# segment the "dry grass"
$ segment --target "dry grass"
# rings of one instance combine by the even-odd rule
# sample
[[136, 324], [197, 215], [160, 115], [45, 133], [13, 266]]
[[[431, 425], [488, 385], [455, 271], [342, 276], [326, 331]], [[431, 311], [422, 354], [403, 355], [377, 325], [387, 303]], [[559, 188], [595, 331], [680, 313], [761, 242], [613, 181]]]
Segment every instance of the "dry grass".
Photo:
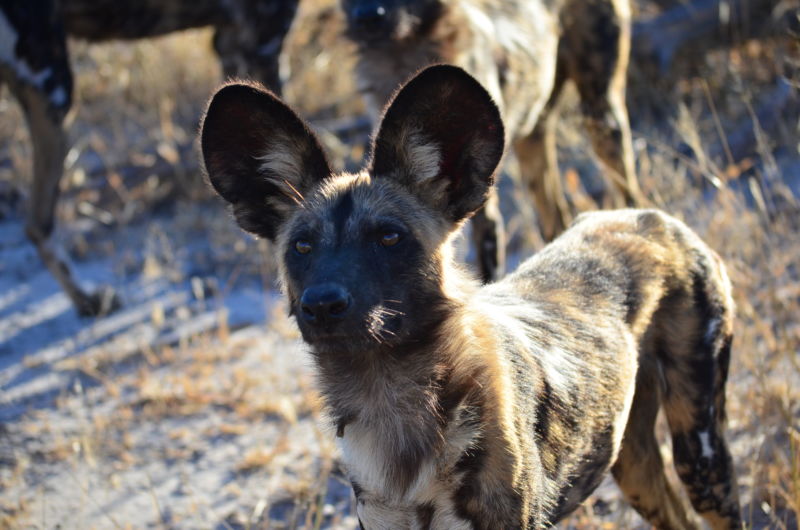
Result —
[[[283, 528], [347, 525], [348, 521], [331, 514], [324, 494], [337, 470], [331, 434], [306, 427], [320, 421], [320, 406], [307, 372], [282, 372], [281, 350], [252, 353], [258, 338], [235, 338], [220, 319], [215, 331], [186, 339], [173, 347], [137, 348], [132, 370], [114, 370], [121, 358], [94, 353], [68, 360], [60, 369], [80, 371], [98, 383], [93, 389], [65, 389], [56, 407], [78, 412], [71, 424], [50, 424], [48, 413], [34, 414], [24, 420], [25, 456], [0, 466], [0, 490], [27, 484], [28, 494], [0, 500], [0, 528], [51, 525], [36, 511], [53, 498], [36, 487], [39, 470], [62, 464], [68, 469], [72, 487], [83, 492], [85, 516], [93, 509], [92, 488], [124, 489], [129, 473], [163, 459], [191, 462], [211, 444], [228, 443], [244, 449], [224, 464], [236, 478], [219, 494], [237, 499], [243, 508], [229, 516], [200, 503], [182, 513], [166, 513], [157, 486], [146, 480], [161, 527], [189, 525], [192, 509], [223, 527], [267, 527], [278, 524], [269, 510], [283, 505]], [[729, 429], [748, 521], [758, 527], [796, 528], [800, 498], [800, 206], [785, 183], [784, 167], [798, 169], [798, 117], [790, 113], [758, 138], [752, 152], [738, 159], [719, 149], [725, 133], [752, 114], [760, 93], [771, 87], [777, 73], [763, 64], [775, 60], [773, 48], [753, 44], [709, 57], [703, 79], [681, 80], [675, 91], [682, 101], [668, 123], [643, 121], [635, 132], [643, 187], [656, 205], [687, 221], [725, 259], [734, 284], [738, 313], [729, 389]], [[210, 196], [197, 171], [196, 151], [192, 150], [198, 118], [206, 97], [221, 80], [217, 63], [210, 51], [208, 31], [193, 31], [147, 41], [89, 46], [73, 42], [77, 102], [70, 133], [72, 143], [59, 218], [64, 225], [86, 217], [100, 224], [125, 225], [165, 204], [191, 205]], [[337, 37], [337, 19], [330, 0], [305, 2], [290, 44], [286, 97], [320, 125], [359, 114], [364, 109], [353, 91], [350, 48]], [[210, 266], [224, 271], [229, 284], [240, 275], [262, 276], [268, 286], [272, 279], [269, 247], [239, 235], [231, 225], [208, 220], [208, 209], [187, 209], [176, 224], [150, 236], [146, 261], [118, 259], [122, 270], [160, 277], [180, 274], [170, 267], [187, 231], [207, 230], [218, 252]], [[0, 101], [0, 178], [22, 187], [30, 170], [30, 147], [19, 111], [6, 93]], [[588, 197], [576, 176], [591, 169], [575, 115], [568, 113], [562, 127], [562, 164], [577, 195]], [[637, 518], [612, 502], [615, 512], [604, 514], [610, 498], [597, 496], [562, 526], [572, 528], [609, 528], [641, 525]], [[324, 133], [338, 163], [359, 159], [362, 145], [347, 145]], [[99, 252], [91, 232], [68, 233], [71, 253]], [[297, 332], [283, 315], [272, 318], [270, 331], [291, 343]], [[132, 524], [105, 513], [100, 526], [123, 528]], [[523, 233], [529, 224], [520, 213], [508, 223]], [[168, 317], [156, 307], [151, 318], [156, 325]], [[301, 430], [309, 444], [300, 448], [295, 440]], [[270, 494], [251, 496], [258, 483]], [[691, 147], [693, 157], [678, 149], [679, 143]], [[795, 110], [799, 102], [796, 91], [789, 97]], [[523, 242], [522, 254], [536, 250]], [[130, 433], [148, 431], [145, 439]]]

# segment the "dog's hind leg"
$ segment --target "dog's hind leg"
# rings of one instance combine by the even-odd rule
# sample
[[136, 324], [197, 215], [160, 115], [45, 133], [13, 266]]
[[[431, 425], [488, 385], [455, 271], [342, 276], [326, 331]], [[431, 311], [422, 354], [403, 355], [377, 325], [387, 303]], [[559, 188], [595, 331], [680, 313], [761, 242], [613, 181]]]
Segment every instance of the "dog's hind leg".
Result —
[[636, 175], [631, 133], [625, 98], [627, 69], [629, 60], [631, 35], [630, 22], [630, 8], [627, 0], [604, 0], [584, 4], [573, 18], [569, 13], [565, 22], [564, 35], [567, 53], [565, 58], [570, 77], [575, 81], [580, 95], [584, 122], [594, 150], [605, 167], [607, 179], [611, 186], [608, 196], [613, 207], [647, 205], [640, 189]]
[[645, 520], [660, 530], [672, 529], [679, 530], [701, 528], [691, 516], [668, 482], [655, 433], [655, 423], [660, 403], [661, 395], [660, 380], [654, 360], [645, 358], [638, 374], [636, 390], [619, 455], [612, 469], [613, 476], [629, 502]]
[[67, 147], [67, 141], [62, 125], [71, 103], [72, 77], [67, 55], [66, 37], [58, 2], [45, 0], [26, 3], [11, 3], [0, 10], [0, 22], [6, 21], [12, 42], [16, 42], [13, 56], [0, 66], [0, 72], [23, 110], [28, 127], [33, 148], [33, 178], [27, 206], [26, 234], [35, 246], [42, 261], [69, 297], [79, 313], [83, 315], [94, 315], [111, 310], [117, 302], [109, 290], [87, 295], [75, 282], [66, 263], [60, 259], [50, 238], [54, 228], [55, 210]]
[[548, 101], [540, 114], [536, 125], [532, 133], [514, 142], [514, 150], [520, 165], [521, 180], [526, 184], [533, 200], [541, 235], [545, 241], [550, 241], [563, 232], [572, 220], [572, 213], [565, 196], [557, 161], [556, 130], [558, 111], [558, 104], [565, 79], [559, 60], [553, 88]]
[[715, 529], [740, 529], [742, 524], [733, 462], [724, 436], [725, 418], [725, 388], [729, 365], [734, 317], [729, 284], [722, 265], [716, 255], [696, 248], [695, 260], [689, 273], [689, 286], [667, 298], [659, 311], [662, 323], [656, 352], [662, 364], [666, 385], [664, 407], [672, 435], [675, 466], [695, 509]]
[[65, 261], [60, 257], [50, 237], [53, 231], [55, 211], [67, 145], [66, 136], [62, 127], [62, 114], [50, 106], [45, 94], [37, 88], [23, 83], [11, 83], [13, 92], [22, 106], [28, 125], [33, 146], [33, 178], [27, 209], [26, 234], [35, 246], [40, 258], [68, 296], [79, 313], [84, 316], [91, 316], [105, 313], [115, 308], [117, 301], [110, 290], [105, 289], [93, 294], [86, 293], [77, 285]]

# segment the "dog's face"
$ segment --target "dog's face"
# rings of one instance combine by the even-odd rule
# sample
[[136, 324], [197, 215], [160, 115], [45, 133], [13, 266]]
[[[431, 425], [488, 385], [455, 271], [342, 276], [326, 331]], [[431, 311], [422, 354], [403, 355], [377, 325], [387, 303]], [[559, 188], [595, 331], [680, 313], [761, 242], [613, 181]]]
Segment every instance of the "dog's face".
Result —
[[341, 4], [346, 16], [348, 33], [355, 41], [371, 45], [376, 45], [382, 42], [401, 41], [423, 34], [440, 16], [444, 7], [443, 0], [342, 0]]
[[374, 141], [370, 167], [357, 174], [332, 175], [316, 137], [290, 109], [273, 95], [253, 85], [231, 84], [221, 89], [210, 102], [201, 133], [203, 154], [210, 181], [218, 193], [232, 205], [238, 222], [244, 229], [275, 241], [281, 280], [305, 340], [319, 353], [369, 351], [417, 340], [432, 328], [444, 299], [442, 269], [450, 233], [485, 202], [503, 149], [503, 129], [498, 110], [484, 89], [464, 71], [452, 66], [434, 66], [423, 71], [400, 91], [389, 106]]
[[428, 280], [439, 276], [430, 259], [448, 231], [448, 225], [430, 211], [415, 197], [386, 179], [374, 179], [366, 174], [337, 177], [312, 192], [305, 205], [292, 214], [278, 235], [283, 282], [289, 299], [291, 311], [296, 317], [305, 340], [320, 350], [331, 348], [338, 351], [371, 349], [379, 345], [391, 346], [404, 340], [423, 325], [414, 315], [427, 305], [435, 305], [435, 290]]

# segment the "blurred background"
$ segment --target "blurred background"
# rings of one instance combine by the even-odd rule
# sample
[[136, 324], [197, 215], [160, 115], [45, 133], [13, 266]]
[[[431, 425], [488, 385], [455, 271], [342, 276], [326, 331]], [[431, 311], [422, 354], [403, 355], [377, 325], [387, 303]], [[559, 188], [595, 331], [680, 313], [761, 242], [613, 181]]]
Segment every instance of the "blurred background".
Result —
[[[276, 288], [271, 245], [242, 233], [202, 176], [195, 136], [206, 99], [223, 80], [209, 28], [148, 39], [91, 44], [73, 39], [68, 43], [75, 81], [73, 110], [68, 119], [70, 144], [58, 207], [56, 240], [66, 249], [78, 278], [92, 285], [110, 284], [122, 296], [122, 309], [94, 320], [79, 317], [24, 235], [24, 218], [33, 157], [27, 129], [18, 103], [0, 86], [0, 528], [357, 528], [349, 486], [339, 470], [332, 432], [321, 415], [307, 356]], [[640, 182], [653, 203], [692, 226], [725, 260], [734, 285], [738, 312], [729, 387], [729, 435], [747, 522], [754, 528], [797, 528], [800, 494], [800, 89], [797, 2], [770, 2], [765, 15], [758, 0], [737, 24], [696, 32], [685, 20], [671, 25], [681, 0], [636, 0], [634, 46], [627, 93]], [[334, 0], [302, 0], [280, 62], [286, 100], [314, 125], [338, 169], [359, 167], [370, 130], [353, 76], [354, 48], [342, 35], [343, 16]], [[559, 164], [573, 203], [581, 209], [593, 208], [601, 180], [570, 92], [559, 125]], [[541, 247], [529, 199], [513, 183], [513, 159], [500, 183], [510, 239], [511, 267]], [[559, 525], [563, 528], [646, 528], [624, 503], [612, 481], [607, 481], [577, 512]], [[668, 438], [662, 434], [664, 458], [671, 462]], [[471, 254], [462, 236], [461, 256]]]

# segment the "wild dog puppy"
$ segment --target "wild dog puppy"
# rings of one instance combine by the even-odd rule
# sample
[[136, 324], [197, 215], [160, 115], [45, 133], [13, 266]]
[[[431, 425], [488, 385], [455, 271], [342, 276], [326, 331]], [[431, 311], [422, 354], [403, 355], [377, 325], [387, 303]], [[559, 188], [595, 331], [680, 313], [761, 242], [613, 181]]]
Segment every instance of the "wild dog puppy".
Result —
[[[486, 87], [498, 104], [506, 126], [506, 144], [513, 147], [518, 159], [521, 179], [531, 191], [542, 235], [548, 242], [565, 229], [572, 217], [558, 171], [555, 134], [558, 100], [566, 81], [572, 80], [578, 88], [585, 125], [594, 150], [605, 167], [611, 190], [608, 198], [615, 207], [643, 203], [636, 175], [629, 122], [625, 100], [626, 75], [630, 50], [630, 0], [341, 0], [346, 16], [348, 33], [358, 46], [357, 74], [361, 92], [365, 95], [375, 119], [398, 85], [416, 70], [431, 63], [451, 63], [466, 69]], [[484, 210], [479, 210], [473, 218], [473, 240], [483, 281], [500, 278], [505, 270], [503, 223], [493, 196]]]
[[333, 420], [364, 529], [465, 529], [537, 528], [550, 526], [579, 506], [610, 468], [628, 499], [647, 520], [660, 528], [695, 528], [695, 517], [686, 512], [667, 482], [654, 431], [656, 412], [663, 406], [671, 428], [676, 466], [696, 509], [716, 528], [741, 527], [733, 465], [724, 439], [725, 391], [733, 324], [730, 286], [720, 259], [684, 224], [656, 210], [621, 210], [581, 215], [568, 231], [502, 281], [482, 287], [454, 263], [449, 243], [465, 220], [485, 203], [505, 144], [499, 109], [476, 80], [452, 65], [427, 68], [400, 90], [386, 111], [373, 145], [370, 165], [359, 173], [332, 174], [318, 140], [290, 108], [256, 85], [229, 84], [213, 96], [202, 126], [201, 145], [212, 187], [230, 204], [241, 228], [276, 242], [282, 287], [315, 361], [321, 393]]
[[296, 10], [298, 0], [137, 0], [121, 2], [109, 0], [27, 0], [0, 2], [0, 85], [7, 84], [23, 109], [33, 143], [33, 176], [28, 205], [26, 231], [47, 268], [56, 278], [81, 315], [94, 315], [108, 311], [116, 304], [109, 290], [89, 294], [81, 289], [49, 240], [53, 227], [59, 185], [68, 144], [62, 122], [71, 106], [72, 76], [68, 58], [66, 36], [95, 41], [150, 37], [184, 29], [211, 25], [215, 27], [214, 46], [220, 56], [225, 74], [254, 77], [279, 92], [278, 56]]

